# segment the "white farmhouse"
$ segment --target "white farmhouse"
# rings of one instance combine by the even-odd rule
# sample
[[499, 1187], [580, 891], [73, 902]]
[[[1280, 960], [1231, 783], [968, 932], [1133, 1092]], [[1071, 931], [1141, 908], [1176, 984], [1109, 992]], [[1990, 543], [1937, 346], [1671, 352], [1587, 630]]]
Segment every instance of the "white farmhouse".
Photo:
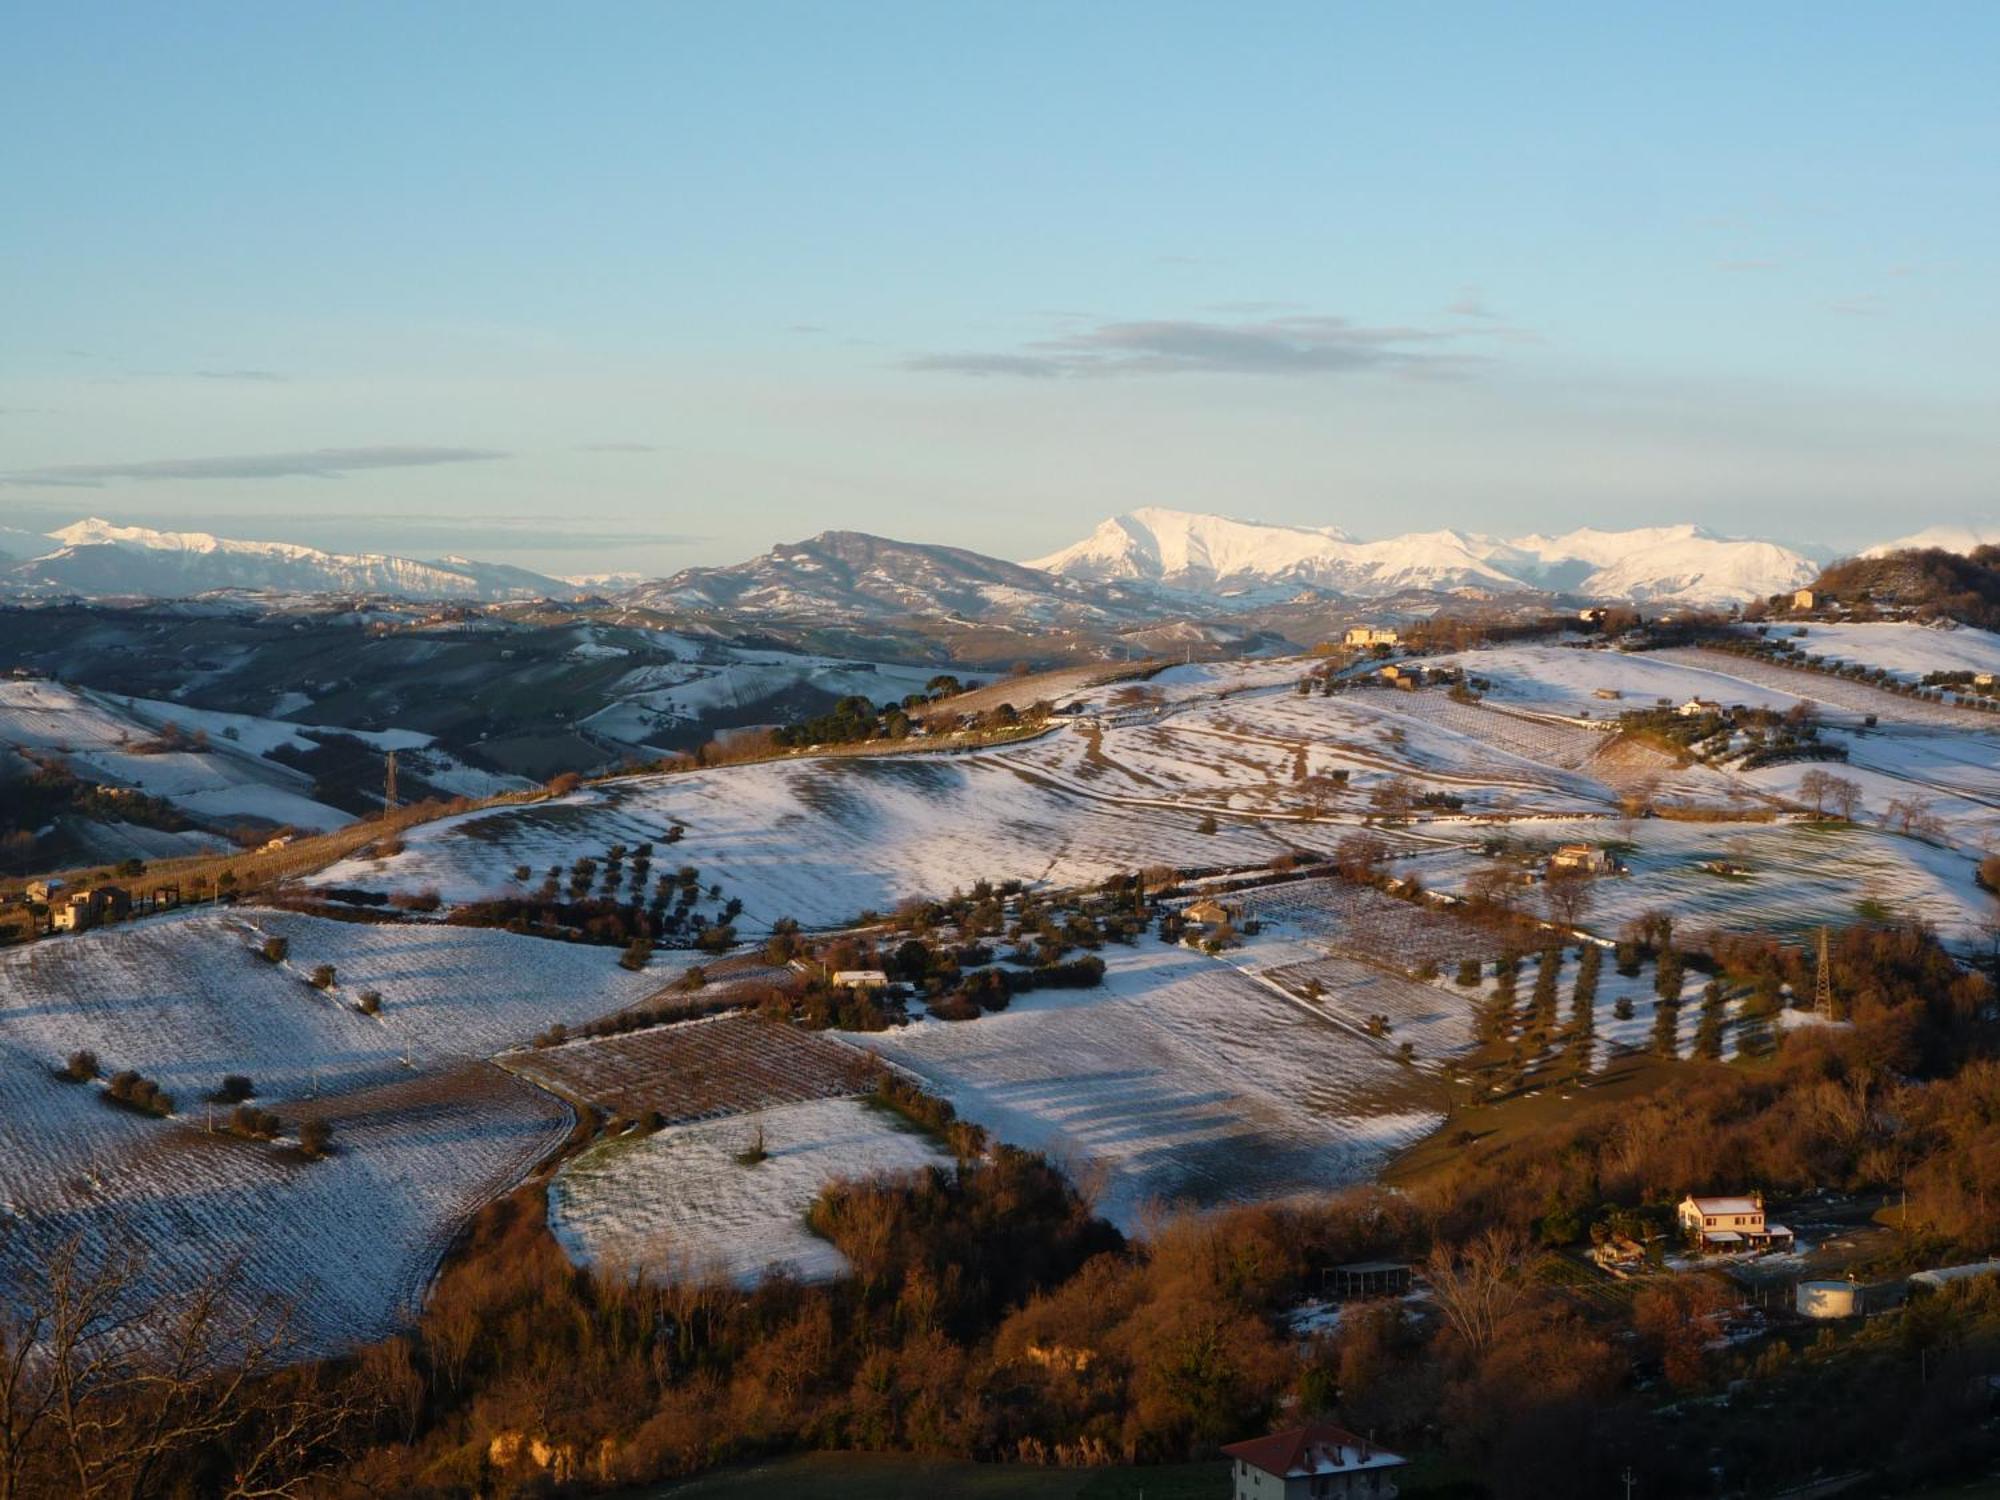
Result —
[[1349, 1500], [1391, 1500], [1398, 1495], [1398, 1472], [1409, 1460], [1339, 1427], [1321, 1422], [1226, 1446], [1221, 1451], [1231, 1459], [1234, 1500]]
[[1393, 628], [1369, 626], [1353, 626], [1344, 631], [1343, 645], [1352, 647], [1395, 646], [1399, 644], [1399, 633]]
[[1742, 1196], [1698, 1196], [1690, 1194], [1677, 1206], [1678, 1223], [1691, 1246], [1705, 1253], [1732, 1253], [1775, 1248], [1790, 1249], [1795, 1238], [1787, 1226], [1768, 1224], [1761, 1194]]

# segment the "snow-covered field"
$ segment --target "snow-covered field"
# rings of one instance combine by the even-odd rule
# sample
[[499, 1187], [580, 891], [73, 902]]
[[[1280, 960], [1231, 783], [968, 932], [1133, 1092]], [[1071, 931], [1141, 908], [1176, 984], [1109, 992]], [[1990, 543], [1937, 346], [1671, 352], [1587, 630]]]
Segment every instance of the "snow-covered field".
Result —
[[[1608, 935], [1649, 910], [1672, 913], [1681, 932], [1769, 930], [1786, 933], [1856, 920], [1864, 908], [1929, 920], [1949, 941], [1974, 942], [1992, 899], [1974, 887], [1965, 855], [1870, 828], [1796, 823], [1686, 823], [1648, 819], [1626, 824], [1542, 822], [1527, 830], [1538, 842], [1630, 840], [1620, 855], [1630, 873], [1593, 881], [1585, 928]], [[1417, 874], [1430, 889], [1458, 893], [1471, 871], [1488, 862], [1477, 846], [1469, 843], [1453, 849], [1427, 852], [1398, 861], [1399, 871]], [[1748, 871], [1742, 876], [1714, 874], [1700, 866], [1719, 859]], [[1528, 891], [1522, 902], [1532, 910], [1535, 893]]]
[[[1695, 696], [1783, 711], [1798, 701], [1794, 695], [1773, 687], [1738, 683], [1732, 692], [1715, 674], [1657, 652], [1625, 652], [1579, 646], [1513, 644], [1461, 653], [1446, 660], [1491, 683], [1490, 703], [1600, 720], [1615, 719], [1621, 712], [1652, 707], [1662, 701], [1677, 704]], [[1600, 698], [1599, 692], [1617, 693], [1617, 699]]]
[[1790, 642], [1800, 653], [1826, 660], [1836, 660], [1885, 669], [1900, 680], [1915, 683], [1931, 672], [2000, 673], [2000, 635], [1966, 626], [1946, 628], [1895, 622], [1859, 623], [1814, 623], [1798, 627], [1773, 625], [1772, 637]]
[[[97, 1246], [147, 1247], [162, 1285], [178, 1285], [240, 1252], [248, 1289], [300, 1296], [303, 1330], [326, 1348], [380, 1333], [409, 1311], [458, 1223], [561, 1139], [569, 1114], [558, 1102], [477, 1059], [560, 1019], [572, 1023], [627, 1005], [669, 977], [625, 973], [610, 952], [463, 928], [349, 925], [289, 913], [249, 910], [167, 917], [0, 953], [0, 1220], [0, 1254], [31, 1255], [74, 1234]], [[241, 1140], [220, 1129], [228, 1109], [204, 1103], [226, 1072], [250, 1076], [260, 1105], [291, 1122], [317, 1114], [332, 1123], [337, 1150], [329, 1160], [305, 1164], [283, 1145]], [[101, 1099], [98, 1085], [61, 1082], [55, 1072], [76, 1049], [94, 1050], [106, 1072], [134, 1068], [175, 1096], [174, 1117], [162, 1121], [126, 1112]], [[252, 950], [265, 934], [288, 938], [291, 957], [273, 966]], [[336, 967], [334, 991], [312, 989], [305, 977], [321, 962]], [[363, 988], [381, 992], [378, 1018], [353, 1008]]]
[[1146, 938], [1136, 949], [1106, 947], [1106, 984], [1099, 990], [1034, 992], [1017, 998], [1005, 1011], [960, 1024], [926, 1019], [905, 1028], [851, 1038], [910, 1071], [1001, 1140], [1047, 1153], [1065, 1164], [1113, 1222], [1132, 1229], [1153, 1204], [1211, 1206], [1335, 1188], [1366, 1178], [1395, 1150], [1428, 1132], [1441, 1119], [1441, 1101], [1426, 1077], [1394, 1060], [1393, 1047], [1360, 1037], [1227, 964]]
[[[846, 1270], [845, 1257], [806, 1227], [804, 1214], [825, 1186], [838, 1179], [882, 1176], [949, 1162], [927, 1137], [858, 1098], [835, 1098], [788, 1105], [603, 1142], [565, 1168], [551, 1190], [550, 1225], [573, 1259], [609, 1272], [669, 1277], [714, 1274], [744, 1285], [773, 1269], [807, 1280], [831, 1279]], [[761, 1132], [765, 1159], [754, 1163], [741, 1160]]]
[[1817, 672], [1807, 672], [1758, 659], [1712, 650], [1686, 648], [1650, 653], [1659, 659], [1708, 671], [1717, 679], [1712, 696], [1725, 703], [1753, 702], [1757, 693], [1782, 693], [1807, 699], [1847, 721], [1874, 714], [1884, 723], [1956, 730], [1989, 737], [2000, 731], [1991, 715], [1947, 703], [1933, 703], [1900, 695], [1871, 685]]

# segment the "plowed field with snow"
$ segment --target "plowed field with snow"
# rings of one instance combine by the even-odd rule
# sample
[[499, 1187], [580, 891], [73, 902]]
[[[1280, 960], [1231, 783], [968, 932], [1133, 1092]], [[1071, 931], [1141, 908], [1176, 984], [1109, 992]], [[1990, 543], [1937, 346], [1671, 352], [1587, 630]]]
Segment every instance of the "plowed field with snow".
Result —
[[[667, 977], [623, 972], [610, 952], [462, 928], [352, 925], [281, 912], [246, 910], [158, 918], [0, 954], [0, 1255], [31, 1256], [75, 1235], [101, 1248], [145, 1246], [160, 1286], [175, 1287], [240, 1253], [246, 1290], [298, 1296], [302, 1332], [320, 1348], [378, 1334], [408, 1314], [457, 1225], [560, 1141], [570, 1116], [559, 1102], [478, 1059], [557, 1020], [577, 1022], [631, 1003]], [[239, 1139], [218, 1128], [229, 1111], [204, 1103], [226, 1072], [250, 1076], [260, 1104], [289, 1122], [316, 1115], [332, 1123], [336, 1148], [330, 1159], [306, 1163], [286, 1144]], [[177, 1101], [171, 1119], [144, 1118], [106, 1102], [98, 1085], [61, 1082], [55, 1072], [76, 1049], [94, 1050], [106, 1072], [130, 1068], [158, 1081]], [[288, 938], [291, 957], [273, 966], [253, 950], [266, 934]], [[322, 961], [336, 967], [335, 990], [315, 990], [305, 978]], [[365, 1017], [353, 1007], [362, 988], [381, 992], [381, 1015]]]
[[961, 1024], [932, 1020], [851, 1039], [907, 1069], [998, 1138], [1063, 1160], [1111, 1220], [1132, 1229], [1153, 1204], [1211, 1206], [1334, 1188], [1367, 1178], [1392, 1151], [1430, 1131], [1441, 1117], [1441, 1101], [1425, 1076], [1395, 1061], [1393, 1047], [1361, 1037], [1224, 963], [1147, 938], [1135, 949], [1106, 947], [1107, 979], [1102, 990], [1030, 992], [997, 1014]]

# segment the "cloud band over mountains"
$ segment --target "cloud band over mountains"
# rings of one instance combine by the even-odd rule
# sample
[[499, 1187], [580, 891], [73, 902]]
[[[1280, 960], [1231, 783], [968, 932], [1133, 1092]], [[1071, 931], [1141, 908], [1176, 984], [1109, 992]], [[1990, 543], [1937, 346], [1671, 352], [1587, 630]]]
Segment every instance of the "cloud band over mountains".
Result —
[[291, 477], [338, 478], [348, 473], [391, 468], [424, 467], [501, 459], [510, 456], [498, 450], [422, 445], [381, 445], [297, 451], [50, 466], [0, 473], [0, 484], [19, 487], [99, 487], [114, 481], [252, 480]]

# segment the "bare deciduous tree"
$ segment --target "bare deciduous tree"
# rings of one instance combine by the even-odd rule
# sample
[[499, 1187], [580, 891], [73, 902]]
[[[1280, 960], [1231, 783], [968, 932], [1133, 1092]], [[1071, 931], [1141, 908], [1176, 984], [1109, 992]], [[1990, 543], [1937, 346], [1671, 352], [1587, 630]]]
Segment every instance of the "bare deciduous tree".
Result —
[[1424, 1268], [1434, 1299], [1449, 1326], [1471, 1353], [1479, 1356], [1490, 1346], [1500, 1323], [1525, 1295], [1524, 1273], [1529, 1259], [1529, 1245], [1517, 1231], [1495, 1227], [1456, 1248], [1439, 1244], [1432, 1252]]
[[310, 1478], [344, 1455], [340, 1441], [366, 1414], [373, 1400], [359, 1383], [331, 1381], [314, 1367], [286, 1368], [299, 1355], [286, 1302], [245, 1292], [235, 1265], [222, 1266], [195, 1285], [166, 1289], [148, 1277], [144, 1255], [130, 1251], [98, 1256], [74, 1238], [36, 1262], [10, 1261], [0, 1282], [0, 1500], [59, 1493], [81, 1500], [141, 1500], [184, 1492], [196, 1463], [205, 1462], [213, 1491], [228, 1500], [275, 1500], [298, 1493]]
[[1335, 846], [1334, 856], [1336, 867], [1346, 879], [1364, 882], [1373, 880], [1381, 867], [1389, 859], [1390, 850], [1386, 841], [1373, 833], [1357, 831], [1342, 837]]
[[1595, 892], [1592, 878], [1588, 872], [1573, 868], [1560, 868], [1550, 872], [1544, 884], [1543, 897], [1549, 920], [1561, 928], [1573, 930], [1579, 927], [1594, 901]]

